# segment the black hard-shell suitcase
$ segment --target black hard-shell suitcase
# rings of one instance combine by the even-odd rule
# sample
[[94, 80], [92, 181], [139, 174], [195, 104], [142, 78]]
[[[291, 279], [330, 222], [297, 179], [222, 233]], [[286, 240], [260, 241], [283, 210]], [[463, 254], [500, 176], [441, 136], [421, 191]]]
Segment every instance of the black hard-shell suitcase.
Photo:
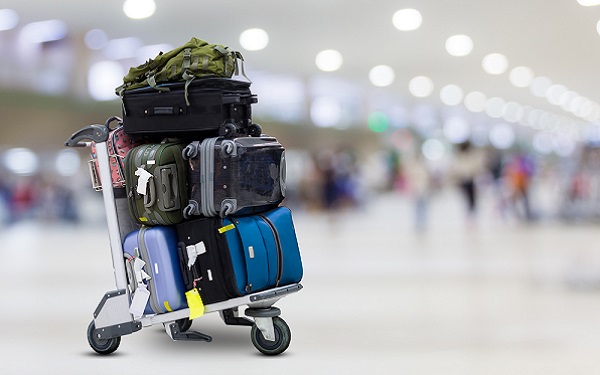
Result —
[[190, 143], [183, 151], [183, 158], [189, 160], [190, 190], [190, 203], [184, 210], [184, 217], [189, 218], [194, 215], [211, 216], [243, 215], [265, 211], [273, 208], [283, 201], [285, 194], [286, 163], [284, 147], [273, 137], [262, 136], [258, 137], [241, 137], [232, 139], [221, 137], [208, 138]]
[[251, 105], [258, 102], [257, 96], [250, 91], [250, 82], [239, 81], [225, 78], [200, 78], [193, 81], [186, 87], [184, 82], [171, 83], [157, 86], [159, 90], [149, 87], [125, 91], [122, 98], [123, 104], [123, 119], [124, 131], [128, 134], [139, 134], [160, 136], [202, 138], [210, 136], [223, 135], [233, 136], [240, 135], [247, 135], [258, 136], [261, 132], [261, 126], [252, 123]]

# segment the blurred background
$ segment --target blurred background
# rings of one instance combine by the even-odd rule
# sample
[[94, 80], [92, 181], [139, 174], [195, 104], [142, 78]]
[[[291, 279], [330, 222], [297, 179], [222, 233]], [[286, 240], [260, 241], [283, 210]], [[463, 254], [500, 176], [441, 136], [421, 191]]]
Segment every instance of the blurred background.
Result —
[[[477, 1], [473, 0], [419, 1], [217, 1], [111, 0], [101, 2], [0, 0], [0, 166], [0, 293], [16, 310], [0, 312], [1, 349], [16, 354], [0, 359], [10, 371], [42, 369], [21, 359], [34, 348], [46, 354], [60, 373], [69, 373], [64, 363], [91, 370], [84, 330], [101, 295], [113, 287], [102, 197], [91, 188], [87, 166], [89, 149], [64, 149], [63, 142], [79, 128], [121, 114], [121, 101], [114, 91], [128, 70], [195, 37], [240, 51], [245, 58], [245, 70], [260, 101], [253, 108], [253, 119], [287, 147], [287, 205], [293, 209], [306, 270], [305, 291], [281, 301], [295, 337], [285, 361], [262, 363], [275, 371], [289, 370], [289, 362], [301, 373], [359, 372], [397, 368], [399, 373], [599, 373], [594, 355], [600, 348], [600, 261], [597, 232], [600, 215], [600, 0]], [[118, 369], [143, 359], [161, 368], [156, 356], [172, 344], [167, 337], [153, 335], [145, 356], [123, 343], [121, 350], [129, 355], [107, 365]], [[236, 350], [236, 356], [253, 351], [248, 340], [222, 331], [226, 345], [214, 344], [206, 359], [214, 369], [223, 369], [218, 353]], [[39, 289], [48, 283], [65, 300], [58, 304]], [[63, 349], [47, 347], [48, 340], [63, 336]], [[39, 301], [45, 301], [46, 319], [39, 321]], [[126, 338], [142, 345], [144, 332]], [[168, 355], [190, 354], [180, 345]], [[79, 265], [84, 253], [85, 271]]]

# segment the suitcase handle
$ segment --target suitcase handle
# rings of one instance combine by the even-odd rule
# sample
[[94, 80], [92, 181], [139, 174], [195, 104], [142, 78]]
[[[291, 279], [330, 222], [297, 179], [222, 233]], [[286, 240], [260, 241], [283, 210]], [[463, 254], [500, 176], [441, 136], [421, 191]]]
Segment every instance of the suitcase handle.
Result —
[[176, 174], [172, 171], [172, 166], [165, 166], [160, 170], [161, 182], [161, 193], [163, 205], [165, 210], [173, 210], [178, 208], [178, 183], [176, 178]]
[[96, 143], [107, 142], [109, 135], [109, 131], [107, 127], [101, 125], [96, 124], [92, 125], [89, 125], [81, 129], [76, 132], [65, 142], [65, 146], [70, 147], [85, 147], [89, 145], [83, 141], [88, 140]]
[[156, 202], [156, 188], [154, 182], [151, 180], [154, 178], [151, 178], [148, 184], [149, 188], [146, 195], [144, 197], [144, 206], [145, 208], [149, 208], [153, 206]]

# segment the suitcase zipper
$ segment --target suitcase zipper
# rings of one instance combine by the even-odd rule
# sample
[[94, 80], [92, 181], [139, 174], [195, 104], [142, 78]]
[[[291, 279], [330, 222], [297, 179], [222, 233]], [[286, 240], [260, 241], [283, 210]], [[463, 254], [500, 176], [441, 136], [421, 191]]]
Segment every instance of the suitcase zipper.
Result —
[[164, 312], [158, 301], [154, 284], [153, 279], [155, 276], [154, 272], [152, 272], [152, 266], [147, 248], [145, 242], [145, 234], [148, 228], [143, 226], [138, 233], [138, 239], [140, 254], [142, 258], [150, 268], [148, 274], [152, 275], [152, 279], [148, 280], [147, 286], [150, 293], [150, 298], [149, 300], [150, 306], [155, 313], [162, 313]]
[[274, 236], [276, 244], [278, 260], [278, 269], [277, 271], [275, 287], [279, 286], [282, 277], [283, 271], [283, 250], [281, 244], [280, 238], [277, 230], [273, 222], [264, 215], [258, 215], [270, 228]]

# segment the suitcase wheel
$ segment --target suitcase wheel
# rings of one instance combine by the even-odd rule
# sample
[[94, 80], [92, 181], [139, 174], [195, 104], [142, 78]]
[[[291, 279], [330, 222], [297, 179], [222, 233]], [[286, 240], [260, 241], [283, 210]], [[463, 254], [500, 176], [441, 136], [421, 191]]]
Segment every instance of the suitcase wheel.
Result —
[[248, 128], [248, 134], [253, 137], [260, 137], [262, 134], [262, 127], [258, 124], [251, 124]]
[[254, 324], [251, 331], [251, 339], [254, 346], [262, 353], [266, 355], [277, 355], [282, 353], [289, 347], [291, 340], [291, 330], [285, 321], [279, 317], [273, 317], [273, 322], [275, 337], [274, 341], [266, 340], [260, 329]]
[[188, 318], [183, 318], [176, 321], [177, 324], [180, 332], [185, 332], [191, 328], [192, 322], [193, 321]]
[[93, 320], [89, 325], [87, 331], [87, 338], [89, 344], [93, 350], [100, 354], [110, 354], [117, 350], [120, 344], [121, 337], [117, 337], [109, 339], [104, 339], [98, 338], [93, 334], [95, 329], [95, 324]]

